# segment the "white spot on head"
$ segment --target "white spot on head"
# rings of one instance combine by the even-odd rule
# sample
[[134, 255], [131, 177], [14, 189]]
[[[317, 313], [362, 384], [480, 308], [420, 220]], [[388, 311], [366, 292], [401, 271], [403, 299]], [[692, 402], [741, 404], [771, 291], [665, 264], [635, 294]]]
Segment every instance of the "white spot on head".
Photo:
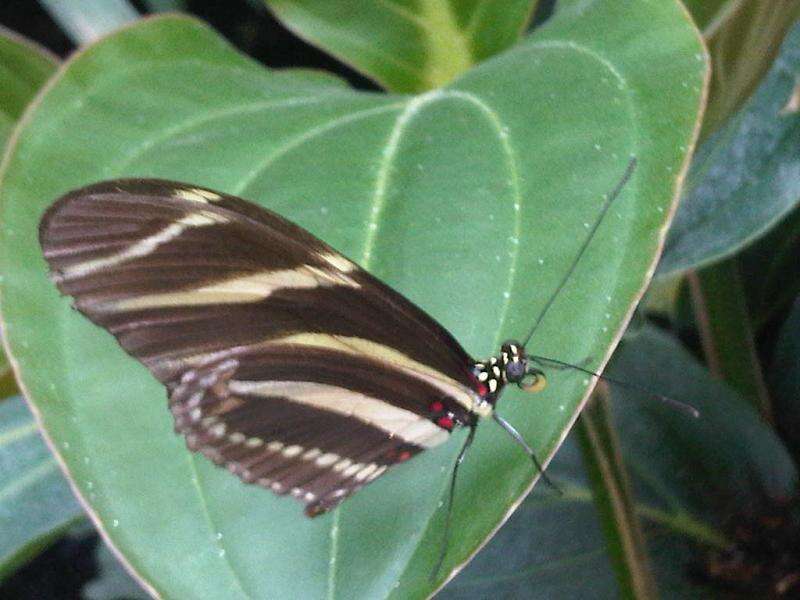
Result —
[[250, 448], [256, 448], [262, 445], [264, 441], [260, 439], [255, 437], [250, 437], [245, 443], [245, 445]]
[[209, 429], [210, 433], [216, 437], [221, 437], [225, 435], [226, 429], [226, 425], [223, 423], [218, 423]]
[[311, 502], [316, 500], [316, 496], [314, 493], [310, 492], [306, 492], [304, 498], [305, 502]]
[[228, 438], [231, 443], [239, 444], [245, 441], [246, 437], [245, 435], [240, 432], [236, 432], [229, 435]]
[[284, 447], [283, 443], [279, 441], [271, 441], [267, 446], [268, 451], [276, 452], [280, 450]]
[[270, 486], [271, 489], [275, 492], [280, 492], [284, 489], [283, 488], [282, 484], [278, 482], [273, 482]]
[[195, 408], [190, 412], [190, 416], [193, 421], [197, 421], [201, 418], [202, 414], [202, 410], [199, 408]]

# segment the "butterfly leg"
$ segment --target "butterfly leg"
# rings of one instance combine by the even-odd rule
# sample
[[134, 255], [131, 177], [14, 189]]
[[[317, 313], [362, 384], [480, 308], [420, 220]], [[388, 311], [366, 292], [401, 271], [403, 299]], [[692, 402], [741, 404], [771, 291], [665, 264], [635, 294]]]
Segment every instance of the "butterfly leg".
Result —
[[469, 427], [469, 432], [455, 462], [450, 482], [448, 497], [446, 517], [442, 545], [442, 549], [438, 560], [430, 576], [430, 580], [434, 581], [437, 576], [446, 556], [448, 545], [452, 511], [457, 474], [459, 467], [463, 461], [467, 451], [473, 442], [477, 425], [476, 423], [472, 423]]
[[538, 460], [533, 450], [515, 428], [509, 423], [495, 412], [493, 412], [492, 417], [526, 452], [532, 460], [545, 483], [560, 494], [563, 495], [563, 490], [552, 481], [547, 475], [541, 464]]

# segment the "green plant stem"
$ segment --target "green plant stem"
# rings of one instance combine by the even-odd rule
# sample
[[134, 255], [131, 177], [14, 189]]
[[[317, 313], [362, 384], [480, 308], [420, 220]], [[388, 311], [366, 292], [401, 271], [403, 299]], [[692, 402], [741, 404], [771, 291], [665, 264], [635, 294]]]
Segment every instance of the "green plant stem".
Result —
[[749, 314], [736, 258], [732, 258], [687, 275], [694, 313], [707, 365], [714, 376], [725, 381], [749, 399], [765, 421], [772, 423], [772, 407], [755, 348]]
[[584, 409], [578, 422], [577, 432], [594, 493], [594, 497], [621, 592], [622, 598], [641, 599], [651, 599], [657, 596], [655, 583], [649, 563], [644, 538], [633, 501], [629, 482], [623, 463], [619, 445], [611, 420], [604, 388], [598, 388], [594, 401]]

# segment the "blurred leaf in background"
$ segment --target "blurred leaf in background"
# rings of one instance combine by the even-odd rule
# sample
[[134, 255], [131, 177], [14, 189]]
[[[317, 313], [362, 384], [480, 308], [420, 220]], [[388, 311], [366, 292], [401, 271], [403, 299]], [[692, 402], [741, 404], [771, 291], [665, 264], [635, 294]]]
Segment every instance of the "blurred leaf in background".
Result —
[[[41, 86], [54, 71], [58, 60], [46, 50], [0, 26], [0, 149], [4, 149], [14, 127], [27, 105]], [[17, 392], [12, 372], [4, 352], [0, 349], [0, 399], [11, 396]]]
[[[56, 463], [38, 433], [37, 427], [21, 397], [10, 398], [16, 391], [16, 383], [5, 355], [0, 353], [0, 400], [0, 430], [0, 544], [0, 581], [47, 547], [81, 517], [82, 513]], [[46, 50], [0, 27], [0, 147], [4, 147], [14, 127], [34, 95], [56, 69], [57, 59]]]
[[41, 438], [37, 426], [21, 397], [17, 397], [0, 402], [0, 533], [0, 580], [12, 573], [29, 559], [39, 553], [61, 535], [84, 514], [74, 497], [54, 458]]
[[270, 8], [283, 23], [298, 35], [355, 68], [393, 92], [422, 92], [443, 86], [476, 64], [509, 48], [520, 39], [537, 4], [536, 0], [510, 0], [503, 2], [484, 2], [477, 0], [454, 2], [427, 0], [411, 3], [401, 0], [331, 0], [324, 2], [312, 0], [265, 0]]
[[800, 202], [800, 117], [800, 113], [783, 110], [795, 92], [800, 73], [800, 24], [787, 37], [780, 53], [755, 93], [731, 119], [700, 146], [693, 160], [685, 191], [669, 235], [658, 272], [665, 276], [676, 272], [699, 268], [736, 253], [772, 228]]
[[704, 119], [701, 140], [706, 137], [729, 119], [753, 93], [772, 64], [781, 46], [781, 42], [800, 14], [800, 2], [793, 0], [688, 0], [684, 3], [692, 13], [707, 43], [713, 67], [709, 102]]

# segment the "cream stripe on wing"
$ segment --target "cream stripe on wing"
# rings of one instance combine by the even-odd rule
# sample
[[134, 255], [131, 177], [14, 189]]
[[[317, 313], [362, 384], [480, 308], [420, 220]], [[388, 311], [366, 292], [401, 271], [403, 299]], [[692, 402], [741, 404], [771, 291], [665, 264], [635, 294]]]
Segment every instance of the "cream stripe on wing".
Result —
[[376, 358], [394, 366], [405, 373], [422, 380], [439, 389], [468, 410], [484, 417], [491, 415], [492, 407], [455, 380], [391, 347], [362, 338], [345, 336], [336, 336], [320, 333], [304, 333], [269, 340], [268, 345], [301, 345], [333, 349], [368, 358]]
[[222, 196], [218, 193], [200, 188], [177, 188], [173, 191], [173, 195], [177, 198], [190, 201], [202, 203], [206, 203], [218, 201], [222, 199]]
[[365, 395], [346, 388], [313, 382], [281, 381], [246, 381], [230, 380], [227, 385], [231, 393], [285, 398], [289, 401], [354, 418], [384, 431], [392, 437], [397, 437], [406, 442], [427, 448], [435, 446], [447, 440], [449, 434], [430, 421], [413, 412], [395, 406], [383, 400]]
[[[336, 350], [356, 356], [379, 359], [396, 368], [403, 373], [421, 380], [437, 388], [469, 411], [483, 417], [491, 416], [492, 406], [457, 381], [391, 347], [362, 338], [320, 333], [300, 333], [240, 347], [243, 352], [251, 352], [260, 348], [271, 348], [297, 345]], [[161, 358], [160, 363], [166, 370], [184, 370], [199, 367], [227, 357], [236, 358], [229, 349], [216, 352], [192, 355], [173, 359]]]
[[188, 215], [173, 223], [156, 233], [129, 246], [120, 252], [104, 257], [75, 264], [60, 270], [59, 279], [66, 280], [81, 277], [105, 268], [118, 265], [132, 259], [144, 256], [152, 252], [159, 246], [175, 239], [188, 229], [194, 227], [201, 227], [228, 222], [225, 217], [209, 211], [202, 211]]
[[106, 303], [102, 306], [102, 310], [113, 311], [134, 310], [167, 307], [207, 305], [213, 304], [257, 302], [282, 289], [297, 289], [339, 285], [357, 288], [361, 285], [345, 273], [354, 270], [356, 266], [339, 255], [322, 254], [319, 258], [336, 268], [336, 271], [310, 265], [303, 265], [295, 269], [276, 270], [235, 277], [199, 287], [194, 289], [135, 297]]

